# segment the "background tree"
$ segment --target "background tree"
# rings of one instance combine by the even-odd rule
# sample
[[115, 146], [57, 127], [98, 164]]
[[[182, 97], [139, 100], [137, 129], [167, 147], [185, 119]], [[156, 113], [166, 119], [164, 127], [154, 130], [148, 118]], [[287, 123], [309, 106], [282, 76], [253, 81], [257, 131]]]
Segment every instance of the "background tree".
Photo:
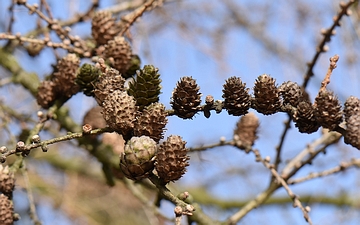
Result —
[[276, 224], [358, 224], [358, 173], [359, 99], [359, 63], [359, 10], [357, 1], [278, 1], [276, 5], [271, 1], [120, 1], [18, 1], [0, 1], [0, 46], [1, 138], [0, 219], [6, 225], [21, 217], [16, 224], [127, 224]]

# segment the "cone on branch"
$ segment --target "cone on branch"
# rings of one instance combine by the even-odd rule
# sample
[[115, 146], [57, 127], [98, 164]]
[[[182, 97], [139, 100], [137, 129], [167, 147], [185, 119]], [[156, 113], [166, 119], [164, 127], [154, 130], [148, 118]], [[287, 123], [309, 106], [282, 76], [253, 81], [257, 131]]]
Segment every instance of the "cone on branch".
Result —
[[111, 66], [116, 69], [122, 74], [125, 74], [131, 65], [132, 53], [131, 47], [124, 37], [116, 36], [113, 40], [109, 40], [105, 46], [105, 56]]
[[262, 74], [264, 75], [259, 76], [255, 82], [254, 90], [254, 94], [255, 98], [253, 104], [253, 108], [260, 113], [264, 114], [265, 115], [270, 115], [275, 113], [279, 111], [281, 104], [280, 95], [279, 97], [279, 92], [275, 84], [275, 80], [268, 75], [266, 74]]
[[283, 100], [283, 102], [282, 100], [284, 106], [289, 105], [293, 107], [297, 107], [298, 104], [305, 99], [303, 92], [301, 88], [296, 82], [288, 81], [287, 81], [278, 87], [279, 94], [280, 94]]
[[151, 65], [145, 65], [143, 69], [136, 72], [137, 76], [133, 81], [129, 83], [128, 93], [135, 98], [137, 107], [138, 105], [140, 110], [143, 110], [147, 106], [151, 104], [159, 101], [159, 96], [161, 92], [161, 83], [160, 74], [158, 73], [158, 69]]
[[140, 180], [149, 177], [154, 167], [155, 156], [157, 149], [156, 142], [149, 137], [145, 136], [139, 137], [133, 137], [126, 143], [125, 148], [123, 153], [121, 153], [120, 160], [120, 167], [126, 177], [130, 179], [136, 180]]
[[320, 126], [317, 121], [315, 115], [315, 111], [312, 104], [310, 102], [306, 101], [301, 101], [296, 107], [297, 109], [294, 115], [293, 114], [293, 119], [295, 123], [295, 125], [298, 129], [300, 133], [307, 133], [309, 134], [317, 131]]
[[75, 80], [77, 75], [77, 70], [79, 69], [80, 59], [74, 54], [68, 54], [68, 55], [64, 57], [60, 60], [59, 61], [56, 66], [57, 71], [53, 73], [53, 81], [56, 85], [55, 88], [58, 95], [67, 99], [78, 92], [80, 87], [76, 84]]
[[13, 225], [14, 221], [13, 215], [14, 213], [14, 208], [12, 203], [8, 198], [8, 197], [3, 194], [0, 194], [0, 224], [3, 225]]
[[94, 86], [95, 84], [98, 80], [101, 74], [101, 70], [93, 65], [85, 63], [85, 64], [81, 66], [80, 70], [79, 70], [75, 81], [77, 85], [78, 85], [85, 95], [90, 96], [94, 96]]
[[0, 192], [6, 195], [11, 195], [12, 191], [13, 192], [15, 185], [15, 183], [14, 174], [9, 171], [9, 167], [7, 166], [2, 166], [0, 163]]
[[344, 115], [346, 123], [346, 129], [344, 137], [344, 142], [360, 150], [360, 138], [359, 140], [360, 134], [360, 100], [354, 96], [350, 96], [346, 101], [344, 105]]
[[236, 129], [234, 131], [234, 140], [239, 141], [239, 145], [237, 144], [238, 147], [242, 149], [253, 146], [255, 141], [258, 137], [257, 134], [257, 130], [259, 126], [259, 120], [254, 113], [250, 112], [240, 118], [236, 125]]
[[95, 84], [94, 92], [95, 98], [97, 102], [101, 107], [106, 97], [110, 94], [117, 90], [121, 91], [125, 91], [124, 85], [125, 81], [125, 79], [120, 75], [119, 71], [113, 68], [108, 68], [105, 73], [104, 73], [99, 77], [97, 82]]
[[201, 94], [199, 91], [200, 87], [197, 85], [195, 80], [191, 77], [182, 77], [178, 83], [177, 84], [172, 94], [171, 102], [170, 102], [177, 116], [184, 119], [191, 119], [197, 112], [199, 108], [198, 108], [201, 102]]
[[351, 96], [345, 101], [344, 106], [344, 117], [346, 122], [348, 122], [349, 118], [354, 115], [358, 115], [360, 111], [360, 101], [357, 97]]
[[52, 81], [50, 80], [45, 80], [39, 85], [37, 94], [36, 98], [38, 105], [40, 105], [42, 108], [47, 109], [51, 107], [54, 103], [57, 98], [57, 94], [55, 88], [56, 84]]
[[148, 136], [158, 143], [163, 137], [165, 127], [167, 123], [167, 114], [165, 110], [165, 106], [161, 103], [154, 103], [149, 106], [145, 107], [145, 109], [141, 112], [139, 112], [134, 126], [134, 135], [137, 136], [141, 136], [143, 135]]
[[343, 116], [340, 103], [336, 96], [335, 97], [334, 93], [327, 90], [319, 91], [318, 95], [315, 100], [315, 116], [317, 120], [317, 121], [322, 127], [327, 128], [331, 130], [334, 130], [343, 120]]
[[126, 91], [115, 90], [115, 91], [108, 95], [104, 100], [103, 105], [102, 103], [103, 110], [102, 112], [105, 120], [108, 126], [115, 131], [120, 134], [122, 134], [125, 140], [127, 139], [133, 130], [136, 113], [138, 108], [137, 109], [136, 103], [133, 97], [128, 95]]
[[117, 25], [114, 17], [113, 17], [111, 12], [107, 11], [100, 11], [96, 13], [92, 19], [91, 27], [92, 35], [94, 39], [98, 45], [103, 45], [114, 38], [118, 33], [120, 31], [118, 26]]
[[156, 161], [155, 166], [158, 176], [166, 183], [180, 179], [186, 172], [186, 167], [189, 166], [188, 159], [189, 161], [189, 156], [187, 156], [187, 150], [185, 146], [186, 142], [182, 140], [181, 136], [172, 135], [167, 138], [167, 140], [160, 144], [158, 151], [156, 155]]
[[232, 77], [228, 78], [223, 86], [223, 93], [222, 97], [224, 98], [224, 107], [228, 112], [229, 115], [239, 116], [244, 115], [247, 113], [251, 105], [251, 97], [248, 92], [249, 92], [249, 88], [246, 88], [246, 84], [242, 82], [240, 78], [236, 77]]

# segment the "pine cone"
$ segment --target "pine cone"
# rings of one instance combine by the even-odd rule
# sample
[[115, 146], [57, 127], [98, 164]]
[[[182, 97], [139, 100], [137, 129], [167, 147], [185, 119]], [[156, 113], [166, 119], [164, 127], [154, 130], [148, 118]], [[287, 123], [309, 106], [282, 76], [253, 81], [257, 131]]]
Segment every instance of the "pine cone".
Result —
[[136, 103], [133, 97], [128, 95], [125, 91], [116, 90], [111, 94], [106, 97], [103, 103], [103, 115], [106, 122], [109, 127], [118, 133], [123, 135], [125, 140], [126, 140], [128, 136], [132, 131], [134, 127], [134, 123], [137, 110]]
[[298, 107], [296, 106], [300, 103], [299, 102], [304, 100], [304, 96], [300, 86], [296, 83], [295, 82], [287, 81], [288, 82], [284, 82], [278, 89], [280, 95], [282, 96], [283, 100], [283, 104], [284, 106], [288, 104], [294, 107]]
[[131, 65], [132, 53], [131, 47], [125, 39], [126, 38], [122, 37], [117, 36], [112, 40], [108, 41], [106, 45], [105, 46], [105, 56], [109, 61], [111, 66], [116, 69], [122, 74], [126, 72]]
[[154, 103], [149, 106], [145, 108], [142, 112], [139, 112], [137, 119], [134, 126], [134, 135], [137, 136], [141, 136], [143, 135], [148, 136], [158, 143], [163, 137], [164, 129], [168, 121], [166, 116], [167, 116], [164, 105], [160, 103]]
[[234, 131], [234, 140], [238, 140], [242, 143], [239, 143], [238, 147], [242, 149], [245, 149], [246, 147], [253, 146], [254, 142], [258, 138], [257, 134], [257, 130], [259, 126], [259, 120], [254, 113], [251, 112], [241, 117], [236, 126], [236, 128]]
[[317, 120], [318, 123], [325, 128], [327, 128], [333, 131], [336, 127], [338, 125], [342, 122], [343, 118], [340, 103], [336, 96], [331, 92], [330, 92], [326, 90], [318, 93], [318, 95], [315, 100], [315, 106], [316, 104], [315, 112], [315, 116]]
[[264, 75], [259, 76], [255, 82], [254, 91], [254, 96], [255, 96], [253, 108], [259, 112], [265, 115], [268, 115], [273, 114], [279, 111], [281, 104], [278, 91], [275, 84], [275, 80], [268, 75], [266, 74], [262, 74]]
[[118, 33], [120, 28], [116, 25], [115, 18], [113, 18], [111, 12], [107, 11], [98, 11], [94, 16], [92, 20], [92, 25], [91, 29], [92, 31], [92, 35], [94, 39], [97, 43], [99, 45], [103, 45], [114, 38]]
[[317, 131], [320, 126], [317, 122], [314, 113], [316, 112], [315, 111], [311, 103], [306, 101], [301, 101], [297, 106], [297, 110], [293, 116], [293, 120], [295, 121], [295, 125], [298, 129], [300, 133], [307, 133], [309, 134]]
[[93, 129], [103, 128], [106, 127], [106, 122], [103, 117], [102, 112], [102, 107], [98, 106], [96, 106], [88, 110], [83, 119], [83, 124], [87, 124], [91, 125]]
[[42, 82], [38, 88], [38, 92], [36, 98], [37, 98], [37, 102], [42, 108], [47, 109], [53, 105], [57, 97], [57, 95], [55, 92], [55, 83], [52, 81], [46, 80]]
[[129, 64], [129, 67], [126, 72], [121, 75], [126, 79], [135, 75], [137, 70], [140, 70], [141, 62], [141, 60], [139, 56], [137, 55], [132, 55], [131, 60]]
[[3, 167], [0, 163], [0, 192], [7, 195], [11, 194], [13, 192], [15, 185], [15, 183], [14, 174], [9, 171], [9, 167], [7, 166]]
[[0, 224], [3, 225], [13, 225], [14, 220], [13, 217], [14, 210], [12, 202], [8, 199], [8, 197], [3, 194], [0, 194]]
[[177, 83], [176, 87], [173, 92], [172, 97], [171, 104], [177, 116], [184, 119], [191, 119], [197, 112], [199, 106], [201, 102], [201, 93], [199, 93], [199, 91], [200, 87], [196, 84], [196, 80], [191, 77], [182, 77], [178, 83]]
[[94, 94], [96, 99], [97, 103], [101, 106], [107, 96], [112, 93], [116, 90], [123, 91], [125, 90], [124, 86], [125, 80], [116, 69], [110, 68], [106, 70], [106, 71], [98, 80], [95, 84]]
[[137, 75], [134, 81], [129, 83], [129, 87], [128, 91], [129, 95], [133, 96], [137, 103], [136, 103], [140, 110], [143, 110], [144, 107], [159, 101], [159, 97], [161, 88], [160, 82], [161, 84], [160, 74], [158, 73], [158, 69], [151, 65], [146, 65], [141, 71], [137, 71]]
[[187, 154], [187, 150], [185, 146], [186, 142], [182, 140], [180, 136], [170, 135], [159, 147], [158, 151], [156, 155], [156, 160], [155, 167], [159, 177], [166, 183], [180, 179], [186, 172], [186, 167], [190, 164], [188, 163], [189, 157]]
[[85, 95], [90, 96], [94, 96], [94, 85], [97, 81], [101, 74], [101, 70], [98, 68], [92, 65], [85, 63], [86, 64], [82, 65], [78, 73], [75, 81], [77, 85], [78, 85]]
[[358, 110], [357, 113], [351, 116], [347, 119], [347, 125], [346, 132], [344, 136], [344, 142], [347, 144], [349, 144], [354, 147], [360, 150], [360, 138], [359, 140], [360, 132], [360, 114]]
[[79, 91], [79, 87], [75, 82], [76, 77], [80, 62], [79, 58], [74, 54], [69, 54], [63, 58], [57, 63], [56, 67], [57, 71], [53, 73], [53, 80], [56, 85], [56, 91], [60, 96], [64, 96], [65, 98], [69, 98], [73, 95], [77, 93]]
[[360, 100], [357, 98], [353, 96], [351, 96], [345, 101], [344, 106], [345, 106], [343, 112], [344, 110], [344, 113], [345, 121], [348, 122], [349, 118], [354, 115], [358, 115], [360, 111]]
[[126, 177], [130, 179], [136, 180], [140, 180], [149, 176], [154, 167], [154, 158], [157, 149], [156, 142], [150, 138], [146, 136], [142, 136], [140, 137], [133, 137], [129, 140], [125, 146], [124, 153], [121, 154], [120, 159], [120, 167]]
[[251, 105], [251, 97], [248, 93], [250, 89], [246, 88], [246, 84], [242, 82], [240, 78], [236, 77], [230, 77], [223, 86], [223, 93], [222, 97], [224, 98], [224, 107], [228, 112], [229, 115], [239, 116], [244, 115], [247, 113]]

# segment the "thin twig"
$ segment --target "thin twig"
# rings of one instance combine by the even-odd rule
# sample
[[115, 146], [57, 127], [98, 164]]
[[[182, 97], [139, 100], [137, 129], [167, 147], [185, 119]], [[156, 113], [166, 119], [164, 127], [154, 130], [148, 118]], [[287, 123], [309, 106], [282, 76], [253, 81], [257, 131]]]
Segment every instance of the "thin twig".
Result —
[[26, 164], [27, 163], [23, 162], [22, 174], [24, 179], [26, 192], [28, 197], [29, 205], [29, 215], [30, 217], [33, 221], [35, 225], [40, 225], [42, 224], [37, 215], [36, 207], [35, 204], [31, 188], [30, 180], [28, 174]]
[[339, 55], [335, 55], [329, 59], [330, 63], [327, 73], [324, 79], [321, 83], [321, 87], [319, 91], [319, 92], [324, 91], [325, 91], [325, 90], [327, 86], [330, 82], [330, 78], [334, 69], [337, 67], [337, 64], [336, 64], [339, 59]]
[[342, 162], [339, 166], [333, 167], [335, 168], [330, 169], [320, 172], [315, 173], [311, 173], [306, 176], [300, 178], [289, 180], [287, 183], [292, 185], [293, 184], [301, 183], [302, 182], [313, 179], [321, 177], [327, 176], [344, 171], [345, 170], [352, 167], [360, 167], [360, 159], [352, 159], [351, 161], [347, 162]]

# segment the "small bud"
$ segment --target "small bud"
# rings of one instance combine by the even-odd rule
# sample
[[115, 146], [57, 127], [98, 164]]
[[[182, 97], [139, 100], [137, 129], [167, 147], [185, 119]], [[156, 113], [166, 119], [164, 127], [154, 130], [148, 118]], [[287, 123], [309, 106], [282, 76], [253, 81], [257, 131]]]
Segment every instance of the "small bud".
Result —
[[220, 143], [223, 143], [221, 144], [225, 143], [226, 139], [224, 136], [221, 136], [220, 139]]
[[177, 217], [178, 217], [182, 216], [183, 212], [182, 207], [180, 206], [176, 206], [174, 210], [174, 212], [176, 216]]
[[89, 124], [85, 124], [84, 126], [83, 124], [82, 130], [83, 128], [83, 133], [86, 134], [90, 134], [92, 129], [92, 126]]
[[44, 145], [41, 145], [41, 148], [43, 152], [47, 152], [48, 150], [48, 146], [46, 144], [42, 144]]
[[270, 156], [266, 156], [264, 160], [267, 162], [270, 162], [271, 159]]
[[8, 150], [6, 146], [1, 146], [0, 149], [0, 154], [3, 154], [7, 152]]
[[179, 199], [183, 201], [187, 199], [189, 197], [189, 193], [187, 192], [183, 192], [179, 194], [178, 197]]
[[39, 143], [40, 141], [40, 136], [38, 135], [33, 135], [31, 139], [32, 142], [35, 143]]
[[207, 95], [205, 99], [206, 106], [207, 105], [213, 105], [214, 103], [214, 97], [211, 95]]
[[308, 213], [309, 212], [311, 211], [311, 207], [310, 206], [306, 206], [305, 209]]
[[26, 146], [24, 142], [23, 141], [19, 141], [16, 145], [16, 151], [21, 152], [25, 150], [26, 150]]
[[37, 115], [40, 120], [43, 119], [44, 115], [45, 114], [41, 111], [39, 111], [38, 110]]

